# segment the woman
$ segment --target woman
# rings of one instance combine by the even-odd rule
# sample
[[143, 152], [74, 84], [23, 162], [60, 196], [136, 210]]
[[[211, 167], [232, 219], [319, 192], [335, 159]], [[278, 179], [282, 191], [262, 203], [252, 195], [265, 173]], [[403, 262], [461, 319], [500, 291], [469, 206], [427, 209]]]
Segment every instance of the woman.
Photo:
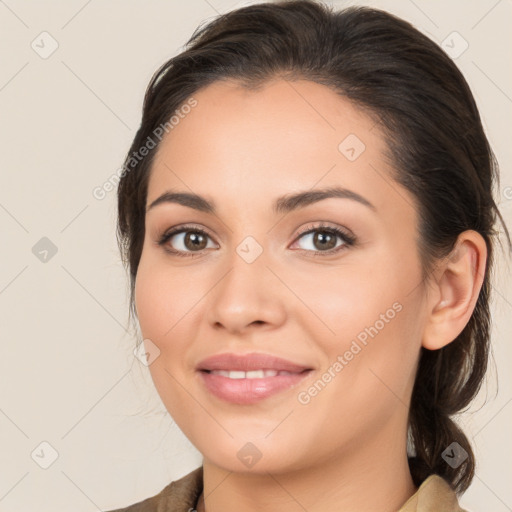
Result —
[[486, 370], [490, 327], [489, 303], [496, 215], [503, 222], [491, 193], [498, 173], [472, 94], [459, 70], [442, 50], [408, 23], [380, 10], [352, 7], [338, 13], [310, 0], [251, 5], [224, 15], [195, 31], [186, 50], [157, 70], [146, 92], [141, 125], [128, 154], [118, 192], [118, 240], [131, 277], [131, 312], [140, 326], [151, 375], [162, 401], [178, 426], [203, 455], [203, 465], [154, 496], [120, 511], [338, 510], [392, 512], [461, 511], [457, 497], [470, 486], [476, 462], [469, 441], [451, 417], [468, 405], [479, 389]]

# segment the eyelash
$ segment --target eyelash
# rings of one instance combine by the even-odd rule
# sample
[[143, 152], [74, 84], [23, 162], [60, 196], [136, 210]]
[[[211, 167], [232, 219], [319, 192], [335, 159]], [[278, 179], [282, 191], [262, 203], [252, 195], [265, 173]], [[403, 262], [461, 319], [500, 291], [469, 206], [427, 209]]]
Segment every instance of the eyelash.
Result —
[[[298, 234], [294, 242], [305, 235], [319, 231], [328, 233], [339, 237], [344, 243], [337, 247], [324, 251], [316, 251], [302, 250], [311, 254], [314, 256], [329, 255], [339, 252], [355, 245], [357, 241], [355, 236], [339, 228], [323, 224], [308, 226]], [[210, 238], [212, 237], [203, 229], [189, 225], [184, 225], [172, 229], [164, 233], [156, 243], [160, 246], [164, 246], [174, 235], [186, 232], [194, 232]], [[166, 251], [179, 257], [193, 257], [200, 256], [200, 251], [191, 251], [187, 252], [175, 250], [168, 247], [163, 247]]]

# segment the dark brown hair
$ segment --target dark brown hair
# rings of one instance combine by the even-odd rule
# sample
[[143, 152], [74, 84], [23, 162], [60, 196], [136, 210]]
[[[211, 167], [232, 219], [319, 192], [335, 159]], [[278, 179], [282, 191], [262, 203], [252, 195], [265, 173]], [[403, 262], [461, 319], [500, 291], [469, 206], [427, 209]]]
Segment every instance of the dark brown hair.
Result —
[[[465, 79], [449, 57], [433, 42], [408, 23], [386, 12], [365, 7], [351, 7], [337, 12], [317, 1], [292, 1], [255, 4], [219, 16], [196, 30], [183, 52], [166, 62], [154, 75], [146, 91], [141, 124], [125, 161], [125, 172], [118, 187], [118, 241], [124, 263], [129, 267], [131, 287], [130, 316], [135, 317], [134, 286], [145, 234], [145, 211], [148, 180], [156, 148], [134, 165], [132, 157], [157, 127], [166, 123], [180, 106], [198, 90], [218, 80], [236, 80], [246, 87], [257, 87], [274, 78], [310, 80], [329, 87], [376, 119], [385, 137], [396, 180], [411, 192], [416, 201], [419, 218], [418, 247], [425, 281], [439, 262], [450, 255], [459, 234], [466, 230], [476, 230], [486, 241], [488, 257], [483, 284], [472, 317], [456, 340], [439, 350], [432, 351], [422, 348], [409, 413], [409, 441], [413, 448], [408, 462], [416, 486], [433, 472], [445, 478], [459, 494], [467, 489], [474, 475], [475, 459], [468, 439], [451, 417], [468, 406], [480, 388], [487, 368], [490, 338], [490, 299], [496, 215], [503, 223], [510, 247], [510, 237], [493, 197], [493, 187], [499, 183], [497, 164], [485, 135], [476, 104]], [[442, 459], [442, 452], [454, 441], [470, 455], [459, 467], [453, 468]]]

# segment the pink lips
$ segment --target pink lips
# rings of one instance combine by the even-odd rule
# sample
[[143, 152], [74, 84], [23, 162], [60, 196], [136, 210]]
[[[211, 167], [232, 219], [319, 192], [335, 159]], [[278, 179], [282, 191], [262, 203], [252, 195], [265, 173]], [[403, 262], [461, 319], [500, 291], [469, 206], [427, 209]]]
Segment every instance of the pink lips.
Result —
[[[310, 372], [311, 368], [280, 358], [265, 354], [252, 353], [252, 354], [239, 355], [232, 353], [225, 353], [210, 357], [200, 362], [197, 369], [202, 380], [208, 390], [217, 397], [235, 404], [251, 404], [262, 400], [279, 392], [293, 387], [306, 377]], [[259, 370], [271, 370], [279, 372], [290, 372], [286, 374], [259, 378], [231, 378], [227, 376], [211, 373], [212, 370], [237, 371], [249, 372]]]

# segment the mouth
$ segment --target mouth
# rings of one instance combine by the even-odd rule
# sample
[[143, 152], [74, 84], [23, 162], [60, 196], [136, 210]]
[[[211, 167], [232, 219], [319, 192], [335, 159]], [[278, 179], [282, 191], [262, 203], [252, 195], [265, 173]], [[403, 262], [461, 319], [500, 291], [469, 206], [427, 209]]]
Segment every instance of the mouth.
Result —
[[202, 360], [197, 366], [197, 370], [210, 372], [215, 371], [243, 372], [248, 373], [255, 371], [270, 371], [294, 373], [299, 373], [303, 371], [312, 369], [311, 367], [293, 362], [289, 360], [269, 354], [261, 353], [235, 354], [237, 353], [221, 353]]
[[[234, 370], [200, 370], [213, 375], [219, 375], [233, 379], [261, 379], [271, 377], [281, 376], [286, 375], [295, 375], [299, 374], [295, 372], [283, 371], [279, 371], [268, 369], [261, 369], [244, 372], [246, 371]], [[302, 371], [308, 371], [307, 369]]]
[[259, 354], [255, 353], [242, 355], [228, 353], [217, 355], [203, 360], [196, 368], [207, 391], [222, 400], [239, 405], [247, 405], [255, 403], [295, 387], [312, 372], [313, 368], [299, 364], [267, 354]]

